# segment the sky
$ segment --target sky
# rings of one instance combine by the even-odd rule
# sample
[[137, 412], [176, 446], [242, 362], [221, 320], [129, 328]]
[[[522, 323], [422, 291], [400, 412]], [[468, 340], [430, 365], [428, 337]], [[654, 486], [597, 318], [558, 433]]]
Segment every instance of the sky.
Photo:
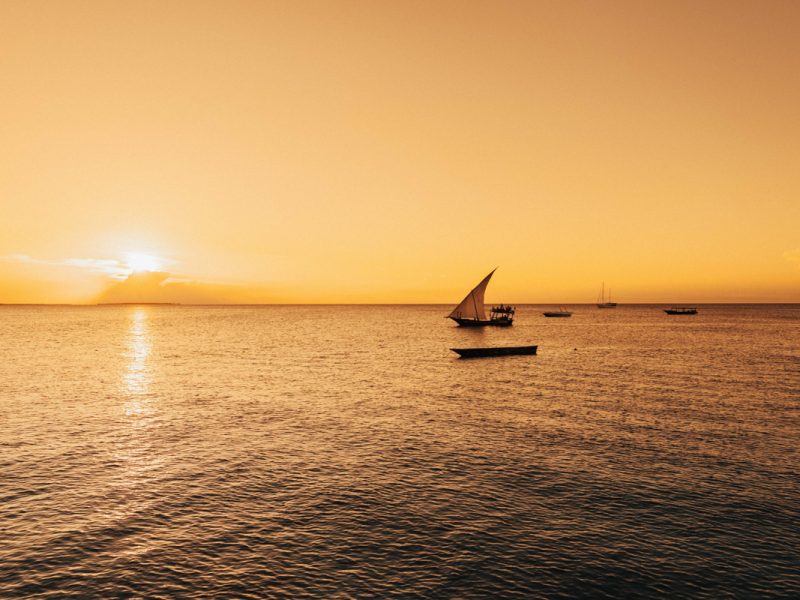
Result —
[[686, 1], [292, 1], [0, 1], [0, 303], [139, 301], [456, 303], [492, 269], [499, 267], [486, 295], [489, 302], [593, 303], [603, 281], [617, 302], [800, 302], [800, 2]]

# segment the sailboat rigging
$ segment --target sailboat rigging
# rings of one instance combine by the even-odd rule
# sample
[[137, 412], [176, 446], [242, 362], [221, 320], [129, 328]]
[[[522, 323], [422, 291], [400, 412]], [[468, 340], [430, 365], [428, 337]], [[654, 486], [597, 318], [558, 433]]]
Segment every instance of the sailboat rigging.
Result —
[[515, 312], [515, 307], [507, 305], [492, 306], [488, 320], [485, 313], [484, 300], [485, 290], [496, 269], [494, 269], [473, 289], [466, 296], [459, 305], [455, 307], [447, 317], [457, 322], [459, 326], [508, 326], [512, 325]]
[[601, 294], [597, 303], [597, 307], [602, 309], [605, 308], [617, 308], [617, 303], [611, 301], [611, 293], [609, 288], [608, 300], [606, 300], [605, 295], [604, 282], [602, 283]]

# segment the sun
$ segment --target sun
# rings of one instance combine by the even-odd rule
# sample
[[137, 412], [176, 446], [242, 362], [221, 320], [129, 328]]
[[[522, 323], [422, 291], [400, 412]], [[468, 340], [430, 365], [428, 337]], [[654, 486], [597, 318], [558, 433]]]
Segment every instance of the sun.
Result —
[[161, 270], [164, 265], [164, 261], [157, 257], [148, 254], [137, 252], [127, 252], [125, 255], [125, 265], [133, 272], [156, 272]]

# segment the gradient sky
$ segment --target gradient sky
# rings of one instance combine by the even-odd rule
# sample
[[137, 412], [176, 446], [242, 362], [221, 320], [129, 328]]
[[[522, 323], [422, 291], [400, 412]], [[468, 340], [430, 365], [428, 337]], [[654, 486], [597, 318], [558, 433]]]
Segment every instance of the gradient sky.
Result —
[[[488, 302], [593, 302], [603, 279], [619, 302], [800, 301], [800, 2], [673, 1], [429, 2], [64, 1], [0, 1], [0, 302], [92, 302], [102, 298], [125, 299], [128, 287], [174, 301], [289, 302], [456, 302], [493, 267], [500, 266], [487, 294]], [[164, 274], [124, 280], [142, 252], [154, 258], [144, 269]]]

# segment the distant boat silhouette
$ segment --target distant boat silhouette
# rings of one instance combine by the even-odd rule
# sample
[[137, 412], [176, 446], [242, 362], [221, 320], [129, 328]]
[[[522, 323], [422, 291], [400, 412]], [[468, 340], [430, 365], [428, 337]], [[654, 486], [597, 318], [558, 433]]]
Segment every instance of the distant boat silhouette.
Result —
[[455, 321], [461, 326], [473, 327], [488, 326], [508, 326], [512, 325], [515, 312], [515, 307], [503, 305], [492, 307], [490, 317], [486, 318], [484, 303], [485, 290], [496, 268], [474, 288], [447, 317]]
[[597, 307], [602, 309], [603, 308], [617, 308], [617, 303], [611, 301], [611, 297], [610, 288], [609, 291], [608, 300], [605, 299], [604, 282], [603, 282], [601, 290], [601, 294], [598, 300]]
[[451, 348], [452, 351], [458, 354], [462, 358], [473, 358], [498, 356], [519, 355], [535, 355], [537, 351], [538, 346], [532, 345], [530, 346], [500, 347], [470, 348]]
[[664, 310], [665, 313], [671, 315], [696, 315], [698, 311], [697, 311], [696, 307], [678, 307], [676, 306], [669, 309]]
[[558, 310], [554, 311], [547, 311], [542, 313], [546, 317], [571, 317], [573, 312], [568, 311], [565, 306], [560, 306]]

